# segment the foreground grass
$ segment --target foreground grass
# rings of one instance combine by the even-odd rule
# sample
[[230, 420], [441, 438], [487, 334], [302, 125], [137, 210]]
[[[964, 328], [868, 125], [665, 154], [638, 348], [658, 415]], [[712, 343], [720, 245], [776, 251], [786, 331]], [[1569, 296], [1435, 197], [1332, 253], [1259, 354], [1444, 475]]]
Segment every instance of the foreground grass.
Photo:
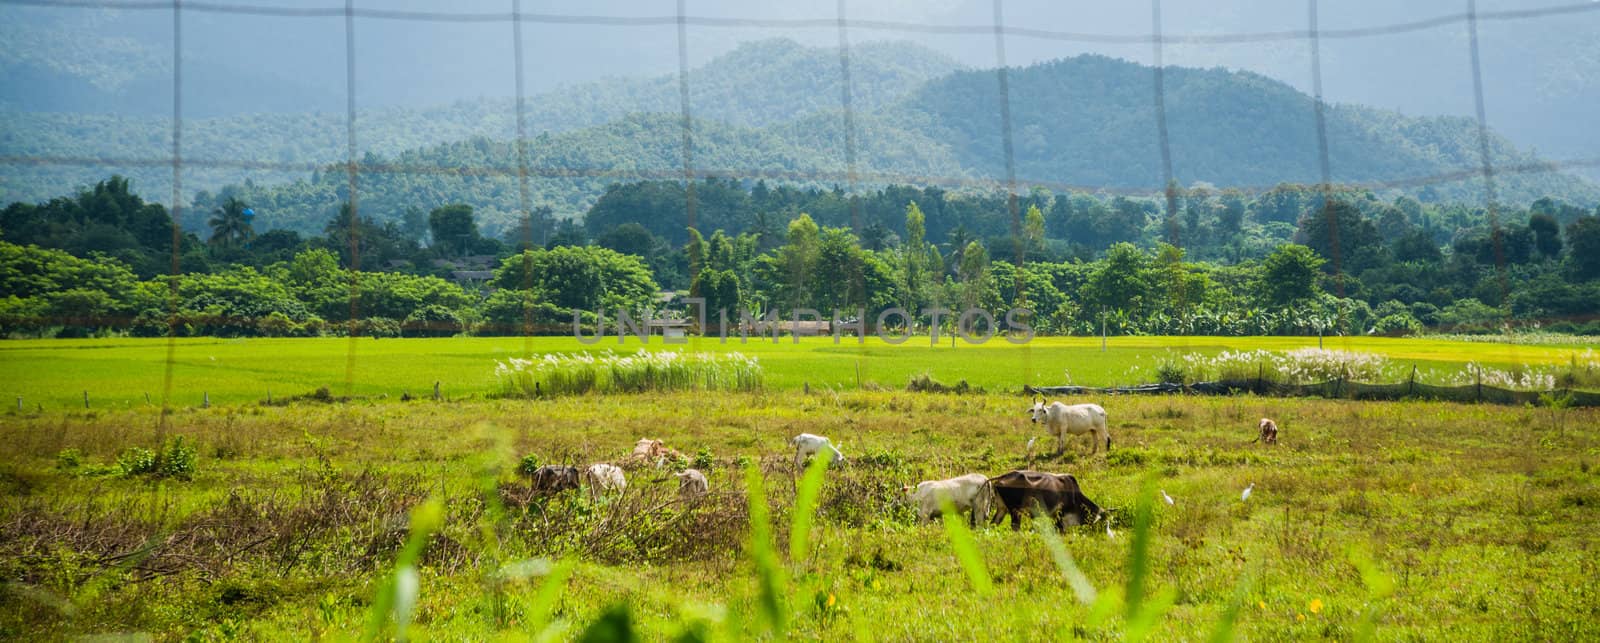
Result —
[[[357, 637], [404, 536], [405, 511], [430, 496], [445, 500], [445, 527], [424, 554], [412, 635], [428, 638], [520, 638], [544, 631], [537, 598], [550, 580], [502, 575], [506, 563], [540, 558], [575, 564], [552, 609], [559, 635], [572, 636], [614, 603], [628, 604], [646, 637], [659, 640], [693, 627], [736, 633], [761, 621], [754, 574], [742, 545], [746, 532], [741, 461], [759, 463], [776, 524], [787, 525], [797, 487], [783, 441], [800, 430], [828, 434], [855, 462], [825, 478], [810, 554], [782, 560], [791, 581], [783, 609], [793, 636], [825, 639], [1115, 638], [1127, 626], [1120, 616], [1079, 603], [1038, 534], [984, 527], [975, 537], [995, 593], [976, 596], [940, 526], [914, 524], [899, 485], [976, 471], [994, 475], [1023, 466], [1074, 473], [1094, 500], [1128, 517], [1146, 479], [1176, 500], [1155, 505], [1148, 589], [1173, 601], [1153, 630], [1159, 640], [1206, 638], [1230, 606], [1240, 605], [1235, 634], [1247, 639], [1351, 638], [1370, 612], [1383, 639], [1578, 640], [1600, 638], [1595, 526], [1600, 505], [1600, 409], [1549, 410], [1438, 403], [1224, 398], [1104, 398], [1117, 444], [1111, 456], [1026, 460], [1023, 448], [1032, 431], [1015, 396], [813, 391], [805, 394], [674, 394], [570, 398], [532, 402], [370, 403], [178, 410], [165, 425], [147, 408], [0, 415], [0, 579], [0, 637], [49, 638], [108, 632], [149, 632], [164, 639]], [[545, 462], [616, 461], [642, 436], [660, 438], [688, 454], [707, 449], [714, 497], [691, 509], [676, 504], [653, 472], [633, 471], [624, 497], [595, 507], [575, 496], [543, 505], [509, 505], [498, 523], [483, 478], [514, 492], [516, 458], [535, 453]], [[126, 446], [151, 446], [179, 435], [202, 446], [197, 476], [188, 482], [83, 476], [57, 467], [57, 453], [78, 448], [88, 465], [107, 462]], [[1096, 527], [1071, 530], [1064, 544], [1095, 589], [1115, 596], [1128, 581], [1130, 532], [1119, 522], [1115, 538]], [[1372, 558], [1395, 592], [1375, 599], [1351, 558], [1352, 546]], [[1249, 446], [1255, 418], [1273, 416], [1284, 429], [1282, 447]]]
[[[871, 339], [861, 345], [845, 337], [837, 346], [828, 338], [741, 343], [735, 338], [723, 345], [714, 338], [695, 339], [684, 345], [664, 346], [657, 337], [649, 350], [738, 351], [759, 357], [769, 389], [852, 388], [868, 383], [900, 388], [913, 376], [925, 373], [951, 384], [960, 379], [990, 391], [1017, 391], [1024, 385], [1119, 385], [1149, 381], [1156, 362], [1177, 351], [1213, 355], [1224, 350], [1286, 350], [1319, 345], [1315, 337], [1114, 337], [1102, 352], [1099, 338], [1039, 338], [1021, 347], [996, 339], [982, 345], [929, 345], [928, 337], [915, 337], [898, 346]], [[593, 346], [581, 344], [571, 337], [420, 339], [180, 339], [171, 345], [171, 406], [200, 406], [207, 395], [213, 403], [242, 403], [305, 393], [327, 386], [334, 395], [379, 396], [428, 395], [439, 381], [444, 395], [454, 398], [481, 395], [494, 387], [494, 360], [556, 352], [613, 350], [626, 353], [640, 348], [636, 340], [619, 346], [613, 337]], [[0, 402], [13, 406], [19, 396], [26, 408], [82, 408], [85, 391], [93, 408], [127, 408], [150, 403], [160, 407], [166, 386], [169, 345], [165, 339], [113, 339], [109, 340], [21, 340], [0, 342]], [[1565, 365], [1576, 352], [1600, 347], [1596, 344], [1530, 346], [1416, 339], [1334, 337], [1323, 341], [1327, 348], [1381, 353], [1400, 363], [1418, 365], [1425, 378], [1432, 371], [1456, 371], [1468, 361], [1498, 367]]]

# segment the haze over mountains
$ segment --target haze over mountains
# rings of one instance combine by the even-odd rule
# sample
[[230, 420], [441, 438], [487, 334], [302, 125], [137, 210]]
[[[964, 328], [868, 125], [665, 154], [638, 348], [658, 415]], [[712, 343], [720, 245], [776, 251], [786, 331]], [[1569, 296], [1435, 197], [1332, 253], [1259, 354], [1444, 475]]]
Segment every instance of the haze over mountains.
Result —
[[[342, 197], [343, 177], [311, 176], [310, 166], [343, 160], [346, 146], [342, 77], [342, 29], [266, 23], [295, 52], [270, 51], [307, 67], [272, 62], [256, 68], [242, 55], [186, 56], [186, 98], [184, 194], [234, 184], [260, 207], [266, 225], [318, 230]], [[130, 34], [98, 43], [99, 58], [18, 53], [57, 48], [70, 23], [33, 31], [1, 26], [0, 155], [159, 159], [170, 153], [170, 85], [160, 86], [171, 56], [152, 49], [159, 20], [115, 25]], [[591, 60], [596, 44], [575, 44], [573, 56], [551, 60], [541, 39], [527, 102], [531, 163], [541, 173], [601, 169], [603, 176], [533, 180], [534, 201], [568, 217], [579, 214], [607, 183], [682, 171], [683, 147], [674, 51], [665, 48], [627, 64]], [[743, 176], [821, 175], [829, 186], [845, 173], [838, 50], [804, 45], [819, 37], [809, 32], [799, 40], [767, 39], [742, 43], [696, 66], [690, 76], [695, 168]], [[1005, 176], [997, 85], [993, 66], [974, 62], [967, 46], [902, 42], [854, 42], [850, 61], [858, 169], [867, 174], [977, 181]], [[1156, 190], [1161, 184], [1150, 67], [1102, 56], [1080, 55], [1048, 60], [1018, 43], [1010, 60], [1045, 60], [1010, 71], [1016, 173], [1024, 184], [1095, 186], [1126, 190]], [[490, 229], [508, 224], [517, 208], [513, 101], [496, 97], [458, 99], [467, 81], [441, 83], [433, 103], [426, 98], [443, 65], [415, 67], [418, 82], [407, 93], [361, 69], [360, 112], [357, 144], [370, 163], [489, 168], [490, 176], [363, 173], [363, 211], [381, 218], [457, 200], [477, 206]], [[1318, 180], [1313, 104], [1297, 87], [1256, 73], [1170, 67], [1165, 77], [1173, 167], [1177, 182], [1253, 187]], [[1337, 104], [1327, 110], [1331, 170], [1337, 181], [1373, 182], [1470, 171], [1478, 165], [1475, 124], [1465, 117], [1410, 117], [1383, 109]], [[39, 200], [117, 172], [132, 176], [139, 191], [162, 202], [171, 200], [170, 168], [158, 165], [90, 166], [0, 165], [0, 200]], [[1600, 198], [1596, 186], [1566, 174], [1528, 173], [1500, 177], [1501, 198], [1521, 204], [1547, 194], [1590, 206]], [[1552, 96], [1582, 102], [1595, 84], [1585, 60], [1593, 46], [1581, 43], [1561, 65], [1536, 70]], [[1495, 23], [1485, 42], [1540, 25], [1548, 37], [1524, 42], [1531, 58], [1594, 23], [1592, 11], [1555, 25], [1544, 21]], [[1476, 201], [1482, 188], [1471, 179], [1408, 189], [1425, 198]], [[1529, 164], [1538, 159], [1529, 143], [1494, 137], [1496, 164]], [[1581, 120], [1491, 117], [1493, 124], [1533, 121], [1570, 131], [1562, 140], [1580, 141], [1597, 129]], [[577, 79], [609, 64], [615, 69], [661, 72], [549, 86], [549, 77]], [[494, 55], [479, 65], [459, 66], [459, 77], [498, 74], [497, 87], [512, 77]], [[1261, 22], [1233, 26], [1218, 18], [1201, 26], [1229, 30], [1276, 27], [1284, 12], [1261, 10]], [[1198, 53], [1231, 48], [1173, 45], [1167, 63], [1207, 59]], [[650, 32], [617, 47], [653, 50], [663, 35]], [[1497, 59], [1486, 56], [1486, 84], [1511, 83], [1511, 74], [1492, 75]], [[205, 161], [258, 161], [265, 168], [207, 167]], [[1329, 95], [1338, 98], [1342, 68], [1329, 64]], [[218, 34], [203, 30], [197, 49], [215, 50]], [[1338, 61], [1352, 49], [1330, 43], [1324, 60]], [[1371, 85], [1393, 85], [1386, 69], [1373, 68]], [[193, 22], [244, 21], [243, 16], [196, 17]], [[705, 32], [694, 39], [699, 52], [718, 39]], [[1259, 56], [1264, 69], [1284, 64], [1282, 56]], [[1131, 49], [1107, 52], [1138, 61], [1143, 55]], [[1414, 44], [1439, 35], [1424, 31], [1407, 37]], [[1417, 79], [1418, 88], [1436, 89], [1432, 76]], [[484, 47], [477, 40], [457, 38], [463, 48]], [[1508, 102], [1496, 93], [1490, 114]]]

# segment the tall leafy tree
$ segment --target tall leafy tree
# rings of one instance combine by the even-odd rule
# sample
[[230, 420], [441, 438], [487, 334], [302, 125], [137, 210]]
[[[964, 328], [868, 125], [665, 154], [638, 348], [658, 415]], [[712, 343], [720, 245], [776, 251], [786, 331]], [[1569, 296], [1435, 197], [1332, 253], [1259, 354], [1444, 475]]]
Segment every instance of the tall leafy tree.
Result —
[[1533, 237], [1533, 244], [1536, 251], [1543, 259], [1555, 259], [1559, 257], [1562, 247], [1562, 242], [1560, 234], [1560, 225], [1554, 215], [1543, 213], [1535, 213], [1530, 217], [1528, 228]]
[[925, 216], [916, 201], [910, 201], [905, 209], [905, 220], [906, 238], [903, 244], [902, 257], [906, 282], [905, 287], [906, 300], [903, 304], [907, 310], [915, 310], [923, 302], [922, 295], [927, 289], [928, 272]]
[[234, 247], [242, 244], [255, 235], [250, 218], [244, 213], [250, 207], [239, 199], [229, 196], [223, 201], [222, 205], [215, 209], [212, 217], [207, 221], [212, 232], [209, 242], [214, 245], [226, 247]]
[[961, 289], [961, 302], [964, 308], [970, 308], [977, 305], [982, 297], [983, 289], [987, 284], [990, 260], [987, 251], [981, 242], [973, 239], [962, 250], [959, 257], [957, 274]]
[[804, 214], [789, 223], [785, 244], [777, 249], [774, 258], [774, 263], [781, 281], [780, 296], [789, 308], [805, 307], [818, 269], [820, 229], [809, 215]]
[[1600, 278], [1600, 208], [1596, 215], [1580, 217], [1566, 227], [1566, 232], [1568, 252], [1567, 261], [1574, 276], [1579, 279], [1586, 280]]
[[480, 238], [479, 230], [473, 216], [472, 206], [461, 204], [451, 204], [434, 209], [429, 213], [428, 222], [435, 245], [445, 256], [459, 256], [468, 254], [473, 250]]
[[1325, 261], [1306, 245], [1286, 244], [1280, 246], [1263, 261], [1257, 289], [1263, 304], [1275, 308], [1289, 306], [1314, 299], [1319, 293], [1317, 282], [1319, 272]]

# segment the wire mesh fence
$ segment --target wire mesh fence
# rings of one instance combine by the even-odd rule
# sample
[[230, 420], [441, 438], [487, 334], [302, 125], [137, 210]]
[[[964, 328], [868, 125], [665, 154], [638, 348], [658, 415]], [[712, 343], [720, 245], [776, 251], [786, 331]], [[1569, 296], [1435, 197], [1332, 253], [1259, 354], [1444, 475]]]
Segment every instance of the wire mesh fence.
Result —
[[1418, 382], [1413, 380], [1395, 383], [1369, 383], [1341, 380], [1335, 380], [1313, 383], [1289, 383], [1266, 379], [1238, 379], [1188, 383], [1158, 383], [1117, 387], [1057, 386], [1025, 387], [1025, 392], [1031, 394], [1072, 396], [1093, 395], [1198, 395], [1218, 396], [1251, 395], [1270, 397], [1317, 397], [1331, 399], [1386, 401], [1417, 400], [1496, 404], [1518, 406], [1548, 406], [1553, 405], [1588, 407], [1600, 406], [1600, 392], [1566, 389], [1539, 391], [1509, 389], [1480, 383], [1465, 385], [1441, 385]]
[[[63, 11], [109, 10], [172, 15], [171, 139], [142, 156], [0, 153], [0, 165], [11, 169], [70, 166], [110, 169], [170, 168], [171, 260], [166, 319], [94, 317], [94, 323], [134, 334], [169, 338], [167, 399], [173, 366], [179, 359], [178, 339], [187, 335], [332, 334], [349, 336], [345, 392], [354, 386], [360, 354], [357, 336], [432, 335], [466, 330], [459, 324], [428, 319], [396, 320], [372, 315], [364, 245], [361, 219], [370, 179], [380, 176], [441, 176], [465, 181], [488, 178], [513, 180], [517, 215], [531, 222], [539, 205], [530, 186], [537, 180], [672, 181], [683, 187], [683, 226], [696, 231], [703, 226], [696, 185], [710, 179], [840, 186], [847, 198], [852, 229], [863, 229], [860, 193], [893, 184], [981, 190], [1003, 195], [1012, 236], [1023, 233], [1022, 198], [1035, 189], [1155, 198], [1167, 228], [1166, 242], [1182, 248], [1178, 222], [1184, 170], [1173, 154], [1167, 57], [1173, 46], [1212, 47], [1260, 43], [1303, 43], [1309, 51], [1313, 119], [1304, 126], [1315, 133], [1317, 185], [1327, 217], [1335, 219], [1334, 194], [1355, 190], [1385, 190], [1465, 183], [1477, 186], [1490, 229], [1502, 301], [1513, 287], [1501, 242], [1499, 180], [1506, 176], [1544, 174], [1600, 167], [1600, 158], [1498, 161], [1491, 139], [1480, 58], [1479, 25], [1511, 21], [1555, 21], [1600, 11], [1600, 4], [1585, 2], [1530, 8], [1482, 10], [1471, 0], [1460, 10], [1420, 19], [1337, 28], [1324, 27], [1318, 0], [1308, 0], [1304, 28], [1230, 33], [1175, 33], [1164, 25], [1161, 0], [1152, 0], [1148, 33], [1093, 33], [1007, 22], [1006, 3], [994, 0], [988, 23], [947, 24], [852, 17], [848, 0], [839, 0], [833, 17], [778, 18], [697, 14], [693, 1], [677, 0], [672, 14], [612, 15], [527, 11], [519, 0], [498, 11], [418, 11], [343, 3], [296, 7], [231, 2], [64, 0], [5, 0], [4, 5]], [[184, 247], [185, 174], [197, 170], [295, 174], [337, 172], [346, 175], [340, 199], [348, 209], [344, 234], [349, 270], [347, 315], [318, 327], [287, 327], [271, 315], [185, 314], [179, 306]], [[344, 82], [342, 160], [198, 157], [185, 146], [192, 129], [186, 110], [185, 41], [189, 16], [233, 16], [248, 21], [288, 19], [314, 21], [342, 27]], [[502, 27], [512, 42], [513, 143], [503, 163], [436, 164], [415, 159], [377, 160], [363, 156], [358, 89], [365, 82], [357, 44], [364, 24], [374, 21]], [[1477, 141], [1475, 165], [1425, 174], [1341, 180], [1331, 151], [1323, 86], [1322, 43], [1402, 35], [1458, 27], [1466, 32]], [[540, 71], [526, 61], [524, 28], [602, 28], [610, 30], [671, 30], [675, 36], [676, 112], [668, 123], [680, 130], [676, 167], [643, 167], [626, 162], [593, 165], [549, 162], [537, 154], [540, 142], [530, 136], [526, 73]], [[690, 54], [701, 30], [751, 30], [836, 31], [838, 44], [838, 95], [839, 163], [805, 168], [720, 166], [706, 160]], [[1007, 48], [1019, 41], [1148, 47], [1152, 58], [1150, 100], [1156, 176], [1150, 185], [1073, 182], [1019, 165], [1013, 107], [1016, 103]], [[854, 34], [993, 39], [996, 160], [991, 171], [957, 174], [923, 173], [879, 167], [864, 160], [865, 123], [856, 102], [862, 80], [852, 74]], [[501, 324], [493, 331], [527, 336], [566, 330], [527, 306], [519, 328]], [[1326, 227], [1335, 283], [1344, 296], [1344, 259], [1336, 222]], [[542, 245], [531, 225], [523, 226], [523, 247]], [[1029, 288], [1020, 275], [1010, 296], [1026, 302]], [[1251, 194], [1271, 190], [1276, 184], [1226, 186]], [[35, 326], [85, 320], [63, 317], [32, 319]], [[1445, 399], [1468, 399], [1439, 388], [1422, 392]], [[1015, 246], [1015, 265], [1026, 262], [1021, 244]], [[1491, 400], [1502, 394], [1474, 392], [1478, 399]], [[1340, 389], [1334, 396], [1360, 396]]]

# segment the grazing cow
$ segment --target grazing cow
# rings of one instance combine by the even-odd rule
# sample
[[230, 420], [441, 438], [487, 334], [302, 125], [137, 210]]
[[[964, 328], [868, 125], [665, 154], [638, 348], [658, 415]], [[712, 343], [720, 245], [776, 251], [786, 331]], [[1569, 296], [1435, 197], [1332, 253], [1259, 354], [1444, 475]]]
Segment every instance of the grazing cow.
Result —
[[588, 487], [591, 500], [597, 501], [604, 492], [622, 492], [626, 487], [626, 480], [622, 469], [614, 465], [601, 463], [592, 465], [583, 471], [583, 482]]
[[1097, 452], [1099, 444], [1103, 439], [1108, 453], [1112, 444], [1107, 424], [1107, 414], [1103, 408], [1095, 404], [1068, 405], [1058, 402], [1047, 403], [1036, 398], [1035, 402], [1028, 412], [1033, 423], [1045, 425], [1047, 433], [1056, 437], [1057, 443], [1057, 455], [1065, 451], [1065, 440], [1068, 435], [1077, 436], [1087, 433], [1091, 435], [1091, 455]]
[[1261, 418], [1259, 425], [1259, 432], [1257, 438], [1251, 443], [1262, 442], [1268, 445], [1276, 445], [1278, 440], [1278, 427], [1274, 421], [1268, 418]]
[[1004, 511], [995, 513], [997, 521], [1003, 524], [1009, 519], [1013, 530], [1019, 530], [1027, 512], [1036, 507], [1054, 519], [1057, 528], [1062, 529], [1069, 525], [1080, 525], [1099, 520], [1103, 515], [1101, 508], [1084, 495], [1076, 479], [1069, 474], [1056, 474], [1017, 470], [988, 480]]
[[580, 471], [577, 467], [561, 465], [546, 465], [538, 468], [532, 473], [530, 485], [533, 491], [540, 495], [548, 495], [579, 488], [580, 484]]
[[969, 513], [973, 526], [987, 519], [993, 493], [984, 474], [973, 473], [945, 480], [924, 481], [913, 487], [905, 487], [908, 496], [918, 509], [919, 521], [926, 521], [941, 513], [941, 499], [947, 498], [956, 511]]
[[846, 459], [840, 451], [832, 445], [827, 437], [807, 433], [802, 433], [790, 439], [789, 444], [796, 449], [795, 458], [795, 468], [799, 469], [809, 457], [825, 451], [829, 452], [830, 462], [845, 463]]
[[678, 479], [680, 485], [678, 490], [680, 499], [686, 501], [696, 500], [706, 495], [709, 489], [708, 481], [703, 473], [695, 469], [688, 469], [682, 472], [674, 474]]
[[660, 469], [668, 460], [679, 458], [683, 456], [676, 450], [666, 447], [663, 441], [646, 438], [640, 438], [629, 457], [630, 462], [643, 464], [648, 463]]

